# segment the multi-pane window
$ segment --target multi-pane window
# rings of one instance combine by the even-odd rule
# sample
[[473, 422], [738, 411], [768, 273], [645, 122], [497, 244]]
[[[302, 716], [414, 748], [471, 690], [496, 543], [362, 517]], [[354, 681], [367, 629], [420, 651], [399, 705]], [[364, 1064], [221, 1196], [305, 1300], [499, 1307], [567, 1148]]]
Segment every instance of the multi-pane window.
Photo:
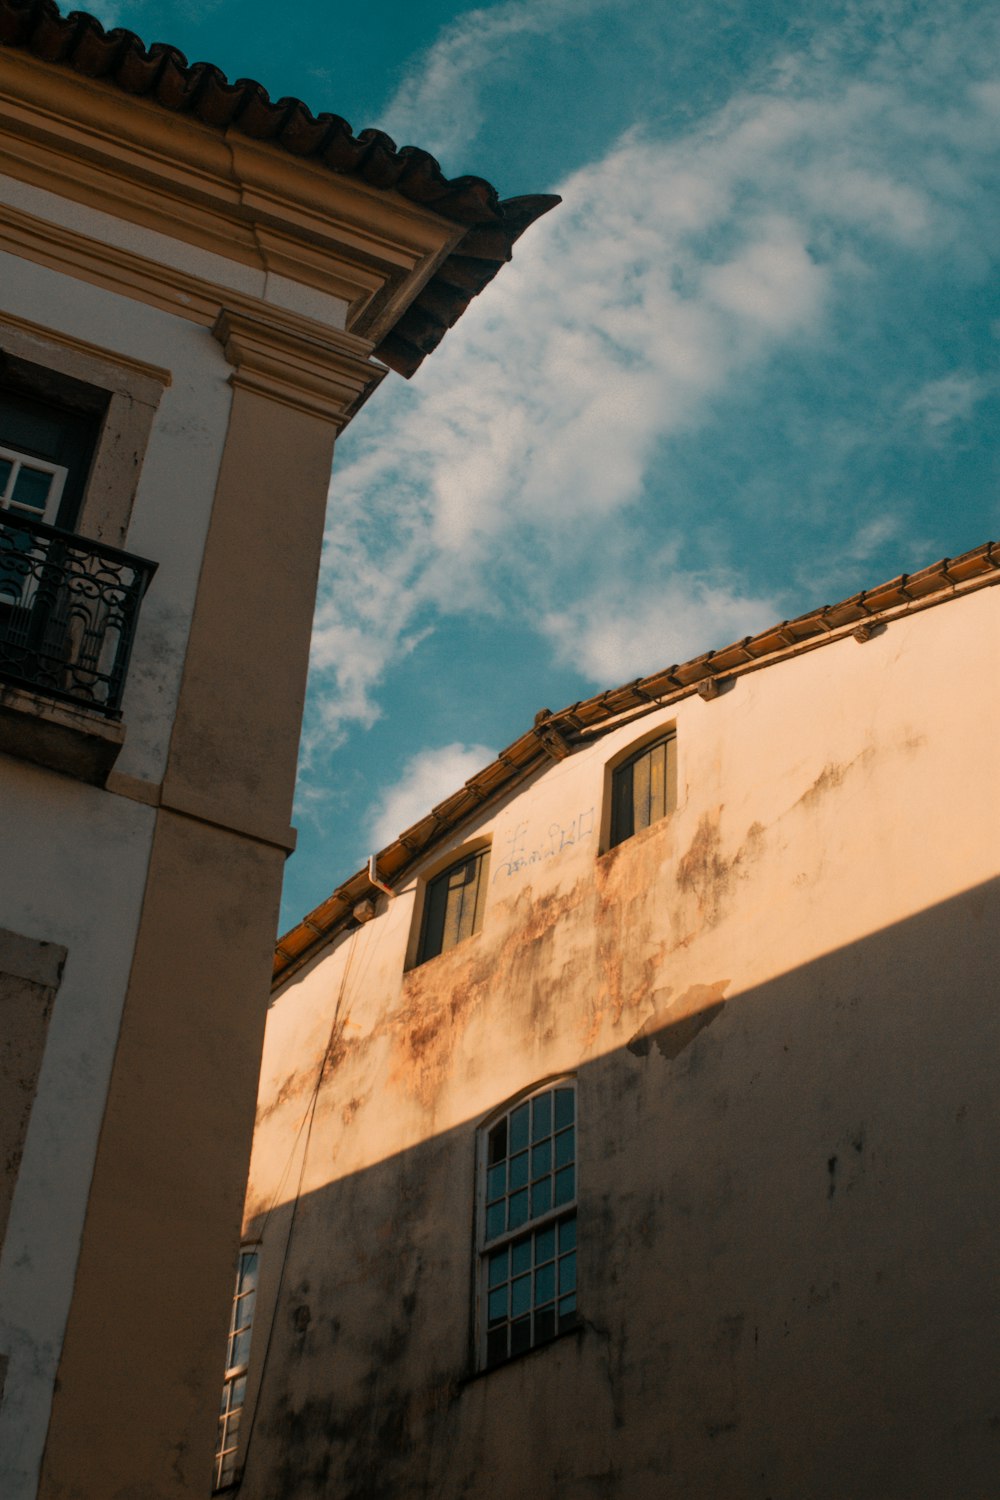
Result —
[[237, 1464], [240, 1423], [245, 1399], [253, 1315], [257, 1285], [259, 1253], [255, 1246], [241, 1251], [231, 1314], [214, 1468], [214, 1488], [218, 1490], [231, 1484], [238, 1477]]
[[641, 749], [613, 771], [611, 790], [611, 822], [609, 847], [613, 847], [665, 816], [673, 807], [676, 795], [675, 736], [672, 732]]
[[480, 1277], [481, 1363], [488, 1368], [547, 1340], [576, 1323], [576, 1088], [568, 1079], [521, 1101], [481, 1132]]
[[417, 962], [421, 963], [449, 949], [465, 938], [478, 931], [481, 925], [487, 885], [489, 862], [489, 847], [476, 851], [453, 864], [429, 882], [426, 890], [421, 933]]
[[54, 524], [67, 473], [66, 468], [0, 445], [0, 507], [50, 524]]

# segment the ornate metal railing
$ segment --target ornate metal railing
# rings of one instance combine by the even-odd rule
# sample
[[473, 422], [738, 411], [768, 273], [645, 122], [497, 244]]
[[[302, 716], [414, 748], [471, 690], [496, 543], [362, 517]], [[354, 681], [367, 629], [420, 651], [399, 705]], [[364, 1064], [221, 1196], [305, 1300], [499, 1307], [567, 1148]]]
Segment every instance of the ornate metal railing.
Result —
[[77, 703], [111, 718], [118, 718], [140, 604], [157, 565], [125, 552], [8, 511], [0, 510], [0, 678], [53, 698]]

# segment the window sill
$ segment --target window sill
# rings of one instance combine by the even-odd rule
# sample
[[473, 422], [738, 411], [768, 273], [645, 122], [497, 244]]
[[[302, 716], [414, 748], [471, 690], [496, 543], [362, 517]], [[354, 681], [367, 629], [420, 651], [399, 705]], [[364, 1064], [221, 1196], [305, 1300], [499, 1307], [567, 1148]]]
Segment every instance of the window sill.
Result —
[[104, 786], [125, 740], [125, 725], [84, 708], [52, 699], [0, 681], [0, 751], [97, 786]]
[[462, 1387], [490, 1376], [541, 1353], [565, 1340], [581, 1337], [586, 1327], [586, 1322], [581, 1319], [573, 1326], [555, 1334], [549, 1339], [511, 1356], [500, 1362], [485, 1368], [476, 1370], [467, 1375], [461, 1382]]

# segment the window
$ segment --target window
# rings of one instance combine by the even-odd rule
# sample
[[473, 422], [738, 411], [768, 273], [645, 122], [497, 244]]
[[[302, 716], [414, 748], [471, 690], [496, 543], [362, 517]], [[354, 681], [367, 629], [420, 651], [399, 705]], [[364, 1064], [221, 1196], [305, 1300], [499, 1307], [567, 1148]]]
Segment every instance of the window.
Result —
[[226, 1365], [222, 1394], [214, 1469], [214, 1489], [219, 1490], [233, 1483], [238, 1476], [237, 1465], [240, 1422], [245, 1399], [252, 1324], [257, 1284], [259, 1253], [257, 1246], [241, 1249], [227, 1346]]
[[611, 772], [611, 818], [609, 848], [617, 845], [665, 816], [676, 804], [676, 785], [675, 734], [671, 732], [647, 744]]
[[0, 384], [0, 505], [11, 512], [71, 531], [76, 525], [103, 416], [99, 393], [89, 392], [89, 410], [68, 404], [69, 395], [86, 389], [78, 384], [63, 381], [63, 401]]
[[417, 964], [421, 963], [451, 948], [481, 928], [489, 868], [489, 847], [465, 856], [429, 881], [426, 889]]
[[555, 1336], [576, 1324], [576, 1088], [572, 1080], [564, 1080], [521, 1101], [480, 1131], [480, 1201], [478, 1234], [480, 1331], [479, 1357], [482, 1368], [490, 1368]]

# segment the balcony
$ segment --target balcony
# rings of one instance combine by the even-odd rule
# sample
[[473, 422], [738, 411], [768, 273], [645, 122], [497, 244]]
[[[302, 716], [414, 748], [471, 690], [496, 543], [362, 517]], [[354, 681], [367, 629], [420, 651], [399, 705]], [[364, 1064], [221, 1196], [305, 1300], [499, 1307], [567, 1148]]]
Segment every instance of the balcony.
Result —
[[0, 512], [0, 727], [0, 749], [102, 784], [123, 740], [121, 704], [140, 606], [157, 565], [87, 538], [80, 537], [28, 517]]

